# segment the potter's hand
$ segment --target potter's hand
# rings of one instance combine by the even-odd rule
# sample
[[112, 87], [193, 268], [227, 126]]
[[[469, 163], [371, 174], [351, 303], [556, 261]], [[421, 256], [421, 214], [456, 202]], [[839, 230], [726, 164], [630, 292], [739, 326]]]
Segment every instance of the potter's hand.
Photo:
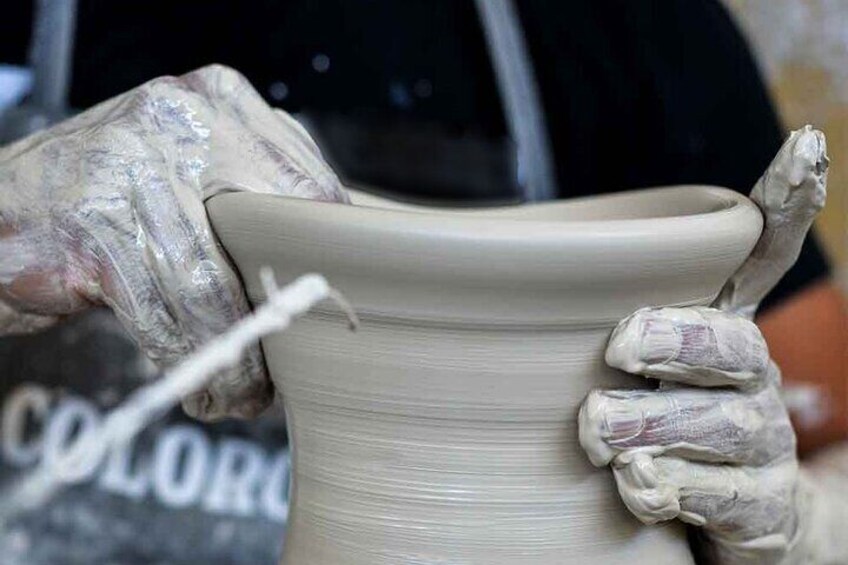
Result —
[[799, 478], [794, 433], [779, 392], [780, 372], [770, 359], [764, 339], [751, 319], [759, 302], [797, 258], [803, 240], [815, 216], [824, 204], [827, 161], [823, 134], [808, 127], [792, 133], [750, 196], [760, 206], [765, 218], [764, 231], [749, 260], [734, 274], [712, 308], [701, 307], [642, 309], [620, 323], [610, 339], [605, 359], [613, 368], [661, 380], [657, 391], [592, 391], [580, 411], [580, 441], [595, 466], [611, 464], [620, 494], [628, 508], [645, 524], [676, 518], [702, 528], [703, 551], [719, 563], [793, 563], [811, 556], [808, 531], [811, 491]]
[[[223, 330], [249, 310], [240, 281], [216, 241], [206, 217], [204, 200], [220, 191], [247, 190], [346, 202], [345, 192], [305, 131], [288, 115], [272, 110], [239, 72], [220, 66], [209, 66], [182, 76], [158, 78], [54, 127], [0, 149], [0, 330], [8, 332], [39, 328], [55, 318], [101, 304], [111, 307], [148, 356], [167, 366]], [[185, 401], [184, 405], [191, 414], [210, 419], [226, 415], [251, 416], [265, 408], [271, 400], [271, 390], [258, 346], [248, 351], [238, 372], [221, 375], [208, 390]]]

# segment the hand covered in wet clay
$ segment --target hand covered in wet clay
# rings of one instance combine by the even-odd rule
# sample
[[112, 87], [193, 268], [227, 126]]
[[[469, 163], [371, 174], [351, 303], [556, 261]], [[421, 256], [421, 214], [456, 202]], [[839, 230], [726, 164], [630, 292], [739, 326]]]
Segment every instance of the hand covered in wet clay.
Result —
[[[285, 113], [271, 109], [240, 73], [222, 66], [209, 66], [179, 77], [160, 77], [53, 127], [0, 149], [0, 331], [7, 333], [41, 328], [56, 318], [97, 305], [108, 305], [152, 360], [168, 366], [225, 329], [249, 310], [239, 278], [215, 239], [206, 216], [204, 201], [220, 191], [244, 190], [331, 201], [347, 201], [346, 193], [304, 129]], [[258, 346], [247, 352], [238, 371], [220, 375], [207, 390], [184, 401], [184, 406], [190, 414], [210, 420], [228, 415], [249, 417], [261, 412], [272, 400], [272, 391]]]
[[824, 135], [808, 127], [792, 133], [750, 195], [764, 213], [764, 231], [750, 257], [728, 282], [712, 307], [643, 308], [620, 323], [612, 335], [605, 355], [609, 366], [661, 381], [656, 391], [593, 390], [579, 410], [580, 442], [595, 466], [611, 465], [622, 501], [641, 521], [651, 524], [676, 518], [700, 528], [701, 551], [709, 561], [719, 563], [780, 563], [815, 562], [810, 533], [812, 490], [799, 472], [794, 433], [780, 393], [780, 374], [756, 325], [751, 320], [759, 302], [797, 259], [804, 237], [825, 200], [827, 159]]

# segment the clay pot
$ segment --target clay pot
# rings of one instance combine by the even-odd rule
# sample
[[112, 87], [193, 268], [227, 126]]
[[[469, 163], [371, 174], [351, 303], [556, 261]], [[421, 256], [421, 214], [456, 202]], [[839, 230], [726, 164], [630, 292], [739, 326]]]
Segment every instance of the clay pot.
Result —
[[398, 209], [332, 204], [245, 193], [222, 194], [207, 203], [215, 231], [242, 274], [252, 303], [263, 302], [258, 268], [270, 264], [281, 284], [309, 271], [321, 273], [350, 299], [362, 319], [361, 330], [352, 334], [333, 305], [309, 314], [287, 332], [264, 339], [263, 347], [274, 383], [283, 394], [294, 453], [291, 504], [283, 562], [290, 565], [500, 564], [629, 563], [692, 563], [682, 527], [675, 523], [647, 528], [630, 516], [618, 498], [610, 472], [591, 467], [578, 444], [576, 421], [579, 405], [590, 389], [601, 387], [651, 387], [654, 383], [606, 368], [602, 355], [611, 330], [619, 320], [642, 306], [708, 304], [751, 250], [761, 230], [761, 213], [744, 196], [714, 187], [672, 187], [532, 206], [459, 212], [423, 208]]

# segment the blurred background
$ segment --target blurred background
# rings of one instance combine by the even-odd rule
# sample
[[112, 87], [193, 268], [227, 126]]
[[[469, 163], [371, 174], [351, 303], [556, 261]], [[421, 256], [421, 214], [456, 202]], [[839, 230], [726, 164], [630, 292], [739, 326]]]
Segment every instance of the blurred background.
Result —
[[841, 0], [724, 0], [742, 28], [756, 56], [784, 124], [793, 130], [809, 122], [827, 133], [828, 149], [833, 165], [829, 173], [828, 204], [817, 224], [816, 228], [827, 249], [843, 288], [848, 288], [848, 191], [848, 120], [848, 3]]
[[[98, 0], [44, 1], [39, 21], [33, 0], [18, 0], [3, 7], [0, 35], [0, 141], [11, 140], [162, 74], [179, 74], [211, 62], [225, 62], [244, 73], [270, 103], [296, 113], [310, 127], [330, 159], [348, 181], [388, 187], [409, 197], [511, 200], [520, 196], [514, 178], [515, 162], [502, 109], [488, 91], [496, 87], [491, 77], [478, 77], [461, 65], [492, 69], [472, 1], [437, 6], [414, 0], [389, 10], [379, 2], [252, 2], [245, 6], [227, 2], [208, 3], [191, 0], [172, 5], [103, 2]], [[829, 202], [816, 227], [836, 272], [844, 282], [848, 268], [846, 167], [842, 167], [848, 147], [848, 3], [839, 0], [716, 0], [724, 4], [745, 35], [785, 130], [811, 123], [827, 133], [832, 162]], [[418, 19], [437, 24], [440, 34], [409, 36], [405, 24]], [[373, 60], [371, 68], [346, 64], [345, 41], [357, 40], [358, 59]], [[466, 60], [434, 66], [433, 59], [458, 50], [467, 52]], [[565, 1], [554, 11], [576, 20], [586, 15], [580, 10], [561, 7], [584, 4]], [[355, 30], [366, 22], [368, 29], [385, 29], [385, 37], [365, 38]], [[642, 12], [662, 12], [663, 4], [647, 0], [635, 3]], [[461, 76], [473, 85], [463, 90], [451, 86]], [[685, 18], [664, 17], [663, 25], [686, 24]], [[528, 2], [542, 12], [552, 8], [544, 2]], [[319, 25], [323, 12], [340, 14]], [[619, 9], [618, 2], [609, 2], [608, 11]], [[633, 30], [608, 31], [623, 36]], [[349, 88], [351, 81], [368, 86]], [[451, 97], [449, 112], [442, 100]]]
[[[518, 149], [524, 132], [498, 100], [504, 93], [503, 70], [487, 47], [500, 28], [480, 25], [486, 3], [420, 0], [393, 2], [364, 0], [119, 2], [90, 0], [13, 0], [0, 7], [0, 143], [10, 143], [160, 75], [178, 75], [212, 62], [226, 63], [244, 73], [269, 103], [294, 113], [310, 130], [344, 181], [411, 199], [492, 203], [540, 199], [527, 192], [529, 166]], [[674, 182], [710, 182], [748, 191], [776, 150], [774, 139], [809, 122], [826, 133], [831, 161], [828, 206], [816, 225], [818, 241], [836, 279], [848, 290], [848, 2], [841, 0], [566, 1], [527, 0], [518, 3], [546, 107], [557, 109], [546, 124], [557, 153], [553, 164], [561, 186], [546, 197], [567, 197]], [[48, 510], [24, 517], [0, 533], [2, 563], [52, 564], [59, 563], [240, 563], [258, 565], [276, 563], [286, 517], [289, 453], [280, 406], [259, 422], [200, 425], [175, 411], [126, 450], [61, 495]], [[69, 441], [157, 371], [129, 341], [112, 315], [101, 310], [70, 320], [42, 335], [0, 339], [0, 398], [3, 404], [0, 482], [8, 484]], [[671, 50], [695, 37], [671, 64], [681, 83], [645, 80], [661, 49]], [[763, 144], [749, 125], [764, 117], [767, 123], [774, 108], [782, 130]], [[703, 107], [712, 112], [701, 135], [675, 129]], [[699, 97], [698, 78], [714, 86], [718, 102]], [[735, 153], [752, 147], [757, 159], [747, 167]], [[725, 70], [711, 63], [736, 48]], [[758, 95], [761, 74], [772, 103]], [[729, 17], [742, 32], [722, 32]], [[749, 90], [756, 103], [738, 107]], [[725, 150], [717, 155], [709, 139]]]

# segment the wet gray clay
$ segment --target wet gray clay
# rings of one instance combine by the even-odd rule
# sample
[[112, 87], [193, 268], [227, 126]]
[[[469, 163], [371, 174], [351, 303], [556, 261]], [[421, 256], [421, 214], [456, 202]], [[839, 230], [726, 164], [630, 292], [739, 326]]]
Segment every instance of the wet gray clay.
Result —
[[692, 563], [682, 527], [676, 524], [647, 528], [632, 518], [618, 499], [610, 472], [593, 468], [577, 444], [577, 409], [589, 390], [598, 387], [652, 387], [650, 382], [606, 368], [602, 354], [611, 329], [621, 318], [646, 305], [708, 304], [752, 249], [762, 227], [758, 209], [744, 197], [725, 189], [690, 185], [524, 207], [468, 211], [397, 207], [366, 196], [354, 195], [355, 206], [245, 193], [222, 194], [207, 202], [214, 228], [242, 275], [252, 303], [264, 301], [258, 268], [269, 264], [282, 284], [308, 272], [320, 272], [354, 304], [363, 324], [354, 334], [331, 304], [308, 315], [287, 332], [264, 339], [262, 344], [275, 386], [283, 394], [294, 453], [290, 512], [283, 561], [286, 565], [511, 564], [625, 563], [629, 564]]

